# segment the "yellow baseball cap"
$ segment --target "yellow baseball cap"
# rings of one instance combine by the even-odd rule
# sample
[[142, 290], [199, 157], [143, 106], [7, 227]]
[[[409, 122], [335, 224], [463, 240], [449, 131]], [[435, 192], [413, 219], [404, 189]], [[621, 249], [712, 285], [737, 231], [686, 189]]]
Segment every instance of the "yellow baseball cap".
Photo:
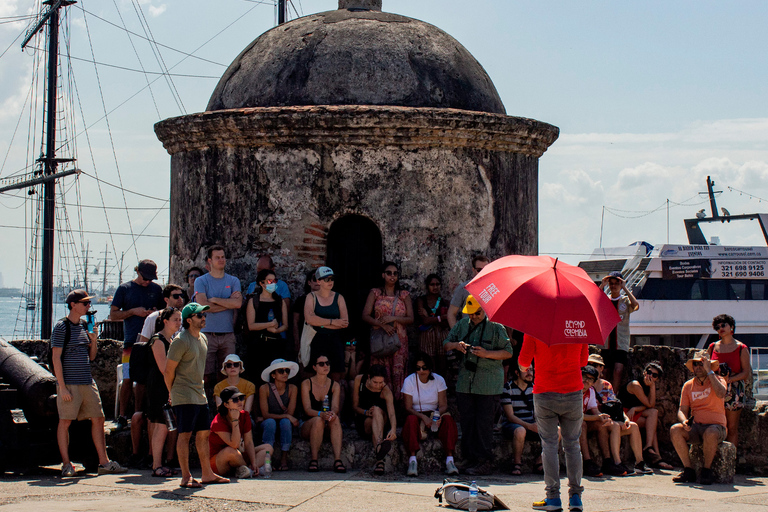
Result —
[[471, 295], [469, 295], [466, 300], [464, 308], [462, 309], [462, 313], [469, 314], [473, 314], [477, 312], [481, 307], [478, 301]]

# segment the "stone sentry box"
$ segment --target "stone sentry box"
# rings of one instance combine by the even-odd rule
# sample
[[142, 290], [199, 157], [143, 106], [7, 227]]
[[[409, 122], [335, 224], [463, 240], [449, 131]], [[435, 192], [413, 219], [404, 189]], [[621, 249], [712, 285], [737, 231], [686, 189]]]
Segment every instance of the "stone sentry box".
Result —
[[508, 254], [536, 254], [538, 230], [538, 159], [557, 138], [558, 128], [532, 119], [507, 116], [495, 87], [481, 65], [452, 37], [428, 23], [381, 11], [381, 0], [341, 0], [339, 9], [297, 19], [263, 33], [236, 58], [215, 88], [206, 112], [163, 120], [154, 129], [171, 157], [170, 279], [179, 282], [188, 266], [203, 264], [207, 246], [218, 242], [227, 248], [229, 272], [248, 282], [254, 279], [257, 256], [270, 253], [294, 293], [300, 292], [306, 270], [326, 263], [335, 268], [339, 290], [360, 300], [377, 279], [382, 258], [400, 262], [405, 284], [421, 290], [426, 275], [436, 271], [444, 278], [444, 294], [470, 275], [469, 260], [474, 252], [495, 258]]

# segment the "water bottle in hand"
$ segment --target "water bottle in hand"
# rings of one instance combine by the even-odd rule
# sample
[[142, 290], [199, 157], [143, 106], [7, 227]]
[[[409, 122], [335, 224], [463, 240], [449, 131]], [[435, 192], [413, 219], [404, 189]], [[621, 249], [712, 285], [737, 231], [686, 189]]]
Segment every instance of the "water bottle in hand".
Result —
[[176, 430], [176, 420], [175, 415], [170, 404], [166, 403], [162, 408], [165, 421], [168, 431], [172, 432]]
[[330, 403], [329, 396], [326, 394], [324, 397], [322, 404], [322, 412], [329, 412], [330, 410]]
[[431, 431], [433, 432], [437, 432], [438, 430], [438, 422], [440, 419], [440, 415], [439, 411], [434, 411], [432, 415]]
[[478, 508], [478, 487], [476, 481], [472, 481], [469, 489], [469, 493], [468, 508], [469, 512], [477, 512]]
[[269, 451], [267, 451], [263, 468], [263, 474], [264, 478], [271, 478], [272, 472], [271, 455]]

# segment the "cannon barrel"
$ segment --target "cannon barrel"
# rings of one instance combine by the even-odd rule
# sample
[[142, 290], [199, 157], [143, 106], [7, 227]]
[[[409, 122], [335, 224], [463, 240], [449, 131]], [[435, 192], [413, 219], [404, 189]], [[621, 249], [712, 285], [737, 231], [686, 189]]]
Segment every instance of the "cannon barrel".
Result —
[[20, 397], [19, 403], [27, 418], [31, 420], [54, 417], [58, 414], [55, 401], [56, 391], [56, 378], [28, 356], [14, 347], [4, 340], [0, 340], [0, 375], [7, 382], [17, 389]]

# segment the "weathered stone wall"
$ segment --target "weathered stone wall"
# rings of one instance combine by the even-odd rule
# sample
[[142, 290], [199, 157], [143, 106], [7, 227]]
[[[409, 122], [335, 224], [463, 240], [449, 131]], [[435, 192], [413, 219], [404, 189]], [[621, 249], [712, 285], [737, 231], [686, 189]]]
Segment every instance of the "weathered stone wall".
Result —
[[441, 109], [416, 109], [389, 107], [301, 107], [244, 109], [200, 114], [162, 121], [155, 129], [172, 156], [171, 211], [171, 277], [178, 280], [189, 266], [203, 263], [205, 247], [221, 242], [228, 250], [229, 272], [248, 282], [254, 279], [257, 255], [269, 252], [295, 293], [300, 290], [306, 270], [325, 262], [325, 237], [330, 224], [349, 213], [371, 218], [383, 236], [384, 257], [402, 263], [404, 285], [419, 289], [425, 275], [436, 271], [443, 276], [448, 291], [468, 276], [470, 255], [480, 252], [495, 258], [507, 254], [533, 254], [537, 253], [538, 158], [557, 136], [557, 128], [536, 121], [499, 115]]

